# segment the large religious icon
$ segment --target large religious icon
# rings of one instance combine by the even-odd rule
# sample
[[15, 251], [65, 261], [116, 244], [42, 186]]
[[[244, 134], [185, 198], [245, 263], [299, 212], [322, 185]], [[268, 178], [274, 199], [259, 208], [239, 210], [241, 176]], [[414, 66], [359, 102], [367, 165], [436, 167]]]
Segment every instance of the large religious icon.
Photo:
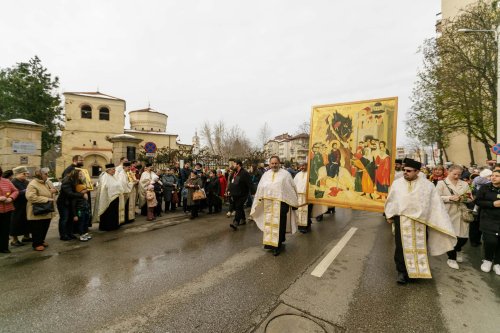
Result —
[[312, 107], [311, 130], [308, 161], [309, 179], [307, 190], [307, 202], [323, 205], [382, 212], [394, 174], [393, 168], [396, 149], [397, 97], [337, 104], [316, 106]]
[[91, 191], [95, 188], [93, 188], [93, 184], [89, 173], [87, 169], [81, 168], [74, 168], [77, 170], [81, 171], [84, 176], [84, 183], [87, 189], [87, 190]]

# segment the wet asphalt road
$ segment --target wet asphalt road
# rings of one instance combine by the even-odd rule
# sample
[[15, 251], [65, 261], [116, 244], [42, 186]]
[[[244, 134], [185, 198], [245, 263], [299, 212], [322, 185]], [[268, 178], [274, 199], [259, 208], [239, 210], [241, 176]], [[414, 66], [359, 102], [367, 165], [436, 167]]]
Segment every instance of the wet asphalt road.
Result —
[[[0, 332], [242, 332], [263, 331], [263, 324], [277, 307], [286, 305], [327, 323], [339, 331], [360, 332], [469, 332], [495, 332], [494, 327], [499, 327], [500, 299], [500, 277], [478, 272], [480, 254], [477, 248], [466, 248], [466, 258], [472, 263], [464, 264], [460, 272], [450, 272], [442, 258], [432, 260], [434, 280], [419, 281], [408, 286], [399, 286], [394, 283], [393, 246], [390, 231], [380, 214], [338, 209], [335, 215], [327, 216], [323, 222], [313, 224], [313, 233], [288, 237], [285, 251], [276, 258], [261, 247], [262, 234], [252, 222], [234, 233], [228, 226], [230, 220], [222, 215], [203, 215], [197, 220], [189, 221], [181, 213], [153, 223], [140, 220], [117, 231], [104, 233], [94, 232], [95, 238], [87, 243], [58, 241], [54, 228], [48, 241], [52, 245], [42, 254], [23, 248], [15, 249], [11, 255], [0, 257], [0, 282], [2, 298], [0, 305]], [[359, 229], [322, 278], [312, 277], [309, 273], [352, 225]]]

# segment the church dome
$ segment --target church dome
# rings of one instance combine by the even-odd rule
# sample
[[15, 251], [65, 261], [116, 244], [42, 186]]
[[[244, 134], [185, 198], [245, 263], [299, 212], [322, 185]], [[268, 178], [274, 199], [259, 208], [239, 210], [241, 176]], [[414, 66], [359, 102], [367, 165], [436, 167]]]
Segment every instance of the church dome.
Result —
[[166, 132], [167, 122], [167, 115], [149, 108], [145, 109], [139, 110], [129, 111], [130, 124], [131, 130], [150, 132]]

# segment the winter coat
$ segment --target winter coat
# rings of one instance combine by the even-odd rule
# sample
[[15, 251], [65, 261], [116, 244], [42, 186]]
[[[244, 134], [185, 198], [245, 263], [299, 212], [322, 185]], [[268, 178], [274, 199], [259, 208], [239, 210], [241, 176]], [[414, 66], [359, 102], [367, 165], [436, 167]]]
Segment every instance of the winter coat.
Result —
[[[50, 181], [43, 182], [42, 180], [37, 179], [33, 179], [29, 184], [26, 191], [27, 205], [27, 220], [37, 220], [52, 219], [55, 213], [50, 213], [43, 215], [39, 215], [35, 216], [33, 213], [33, 209], [32, 207], [33, 203], [45, 203], [49, 202], [49, 199], [53, 199], [53, 195], [49, 190], [54, 187]], [[53, 206], [55, 201], [52, 201]]]
[[196, 190], [204, 188], [203, 187], [202, 183], [201, 178], [198, 177], [194, 178], [190, 178], [184, 183], [184, 187], [188, 190], [187, 197], [187, 206], [191, 206], [195, 204], [195, 202], [193, 199], [193, 194]]

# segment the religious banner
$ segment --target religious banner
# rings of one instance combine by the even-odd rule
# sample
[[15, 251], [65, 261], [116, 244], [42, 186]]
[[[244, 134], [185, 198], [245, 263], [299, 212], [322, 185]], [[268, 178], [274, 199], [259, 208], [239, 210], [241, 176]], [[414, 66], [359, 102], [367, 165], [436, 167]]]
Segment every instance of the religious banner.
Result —
[[307, 189], [307, 202], [330, 206], [382, 212], [389, 188], [394, 176], [393, 168], [396, 149], [397, 97], [380, 99], [318, 106], [312, 107], [311, 128], [308, 162], [309, 178]]

